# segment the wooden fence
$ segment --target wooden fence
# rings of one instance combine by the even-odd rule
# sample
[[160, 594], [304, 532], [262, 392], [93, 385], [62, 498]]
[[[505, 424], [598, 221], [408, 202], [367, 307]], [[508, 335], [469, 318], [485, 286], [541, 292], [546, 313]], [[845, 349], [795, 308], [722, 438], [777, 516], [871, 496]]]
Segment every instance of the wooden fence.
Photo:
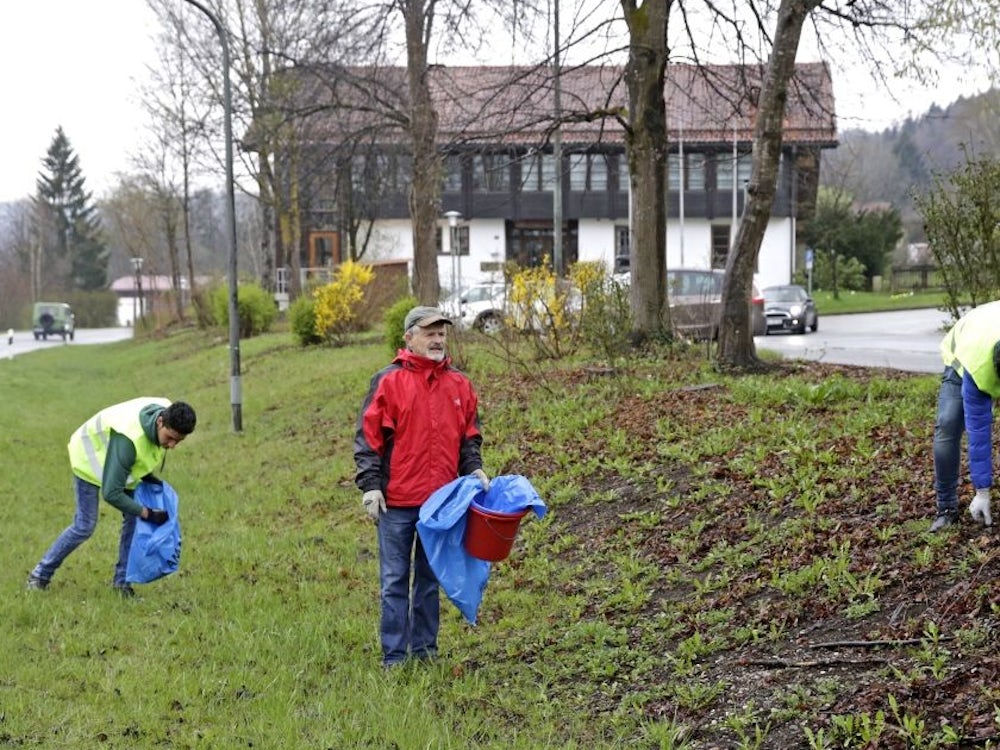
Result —
[[929, 264], [922, 265], [894, 266], [891, 271], [891, 292], [940, 290], [944, 290], [944, 283], [937, 266]]

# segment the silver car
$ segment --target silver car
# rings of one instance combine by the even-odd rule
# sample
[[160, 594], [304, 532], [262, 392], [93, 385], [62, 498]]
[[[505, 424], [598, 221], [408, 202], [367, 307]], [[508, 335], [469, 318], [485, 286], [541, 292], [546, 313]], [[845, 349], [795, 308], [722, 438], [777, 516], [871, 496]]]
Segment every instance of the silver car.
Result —
[[505, 284], [488, 282], [475, 285], [445, 300], [442, 306], [457, 327], [464, 329], [475, 329], [489, 334], [499, 332], [504, 326], [504, 311], [506, 295]]
[[[722, 309], [722, 292], [725, 273], [722, 269], [667, 269], [667, 293], [673, 327], [677, 333], [690, 338], [715, 340], [718, 335]], [[766, 331], [764, 312], [764, 299], [754, 282], [752, 289], [751, 308], [752, 335], [763, 335]]]
[[781, 285], [768, 287], [763, 290], [767, 332], [778, 331], [786, 331], [803, 334], [808, 330], [815, 332], [818, 328], [818, 312], [814, 301], [804, 287], [797, 285]]

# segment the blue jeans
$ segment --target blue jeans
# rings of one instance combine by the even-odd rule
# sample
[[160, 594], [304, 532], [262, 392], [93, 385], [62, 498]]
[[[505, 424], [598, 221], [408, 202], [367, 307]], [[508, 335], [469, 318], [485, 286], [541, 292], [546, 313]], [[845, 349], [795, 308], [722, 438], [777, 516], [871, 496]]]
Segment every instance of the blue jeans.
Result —
[[[100, 488], [74, 476], [74, 483], [76, 499], [76, 510], [72, 524], [63, 531], [32, 571], [32, 575], [48, 582], [66, 558], [78, 547], [92, 536], [97, 524], [100, 499], [99, 494]], [[126, 564], [136, 524], [136, 516], [123, 513], [123, 518], [119, 543], [118, 559], [114, 568], [113, 585], [118, 586], [125, 585]]]
[[380, 633], [383, 663], [387, 665], [401, 663], [409, 654], [419, 659], [436, 656], [439, 625], [439, 603], [438, 582], [429, 564], [416, 530], [419, 508], [402, 508], [390, 506], [380, 519], [377, 528], [380, 564]]
[[935, 478], [934, 486], [938, 512], [957, 511], [958, 507], [957, 489], [959, 481], [962, 437], [965, 429], [962, 393], [962, 377], [950, 366], [945, 368], [942, 378], [938, 396], [938, 406], [934, 434], [933, 447]]

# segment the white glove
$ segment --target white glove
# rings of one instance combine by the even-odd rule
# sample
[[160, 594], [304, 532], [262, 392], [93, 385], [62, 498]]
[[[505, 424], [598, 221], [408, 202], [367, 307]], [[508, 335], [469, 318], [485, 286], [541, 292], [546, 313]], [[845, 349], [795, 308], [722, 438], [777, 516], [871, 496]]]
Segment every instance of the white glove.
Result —
[[490, 479], [482, 469], [477, 469], [470, 473], [471, 475], [476, 477], [480, 482], [484, 492], [489, 490], [490, 484]]
[[974, 520], [988, 527], [992, 525], [992, 520], [990, 508], [990, 488], [981, 488], [976, 490], [975, 496], [970, 505], [969, 512]]
[[381, 514], [386, 512], [386, 503], [384, 495], [381, 490], [370, 490], [363, 493], [362, 500], [363, 507], [368, 515], [376, 522], [378, 522]]

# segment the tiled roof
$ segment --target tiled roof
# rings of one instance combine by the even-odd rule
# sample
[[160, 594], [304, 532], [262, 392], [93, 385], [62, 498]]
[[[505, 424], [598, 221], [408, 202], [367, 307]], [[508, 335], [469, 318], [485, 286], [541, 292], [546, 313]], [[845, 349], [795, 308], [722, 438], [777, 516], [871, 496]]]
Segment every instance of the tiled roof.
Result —
[[[150, 293], [159, 292], [173, 291], [173, 279], [167, 275], [154, 275], [140, 274], [139, 278], [144, 292]], [[135, 274], [117, 277], [110, 285], [110, 290], [120, 294], [133, 294], [138, 291]], [[196, 276], [195, 283], [201, 287], [211, 282], [212, 278], [208, 276]], [[187, 277], [181, 277], [182, 287], [186, 288]]]
[[[554, 79], [551, 67], [481, 66], [455, 67], [433, 66], [428, 72], [432, 94], [439, 116], [439, 141], [440, 145], [471, 144], [542, 144], [550, 138], [554, 121]], [[764, 71], [761, 66], [717, 65], [713, 66], [669, 65], [665, 87], [668, 133], [671, 142], [731, 143], [734, 136], [741, 142], [751, 140], [757, 110], [756, 101]], [[342, 139], [351, 135], [383, 142], [404, 142], [403, 124], [406, 71], [402, 68], [382, 68], [375, 73], [354, 67], [322, 76], [299, 76], [306, 84], [325, 139]], [[563, 69], [560, 78], [563, 145], [623, 144], [628, 98], [622, 66], [584, 66]], [[831, 77], [826, 63], [801, 63], [790, 85], [783, 136], [784, 142], [833, 146], [837, 137]], [[324, 100], [338, 102], [333, 111], [323, 106]]]

